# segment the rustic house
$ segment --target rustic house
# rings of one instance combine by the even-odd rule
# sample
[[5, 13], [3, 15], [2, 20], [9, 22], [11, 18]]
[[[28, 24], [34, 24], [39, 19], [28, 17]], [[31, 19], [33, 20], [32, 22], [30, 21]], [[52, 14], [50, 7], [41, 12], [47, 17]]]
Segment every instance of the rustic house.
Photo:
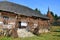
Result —
[[[15, 31], [18, 29], [19, 29], [25, 29], [33, 33], [37, 33], [48, 32], [50, 27], [49, 28], [50, 23], [49, 22], [49, 18], [45, 16], [44, 16], [41, 14], [37, 12], [36, 12], [30, 8], [29, 8], [25, 6], [14, 3], [6, 1], [1, 1], [0, 4], [0, 30], [2, 28], [3, 29], [15, 29], [12, 30], [14, 35], [15, 34], [18, 34], [16, 32], [14, 34], [14, 32], [14, 30], [15, 30]], [[22, 31], [23, 31], [24, 30], [22, 30]]]

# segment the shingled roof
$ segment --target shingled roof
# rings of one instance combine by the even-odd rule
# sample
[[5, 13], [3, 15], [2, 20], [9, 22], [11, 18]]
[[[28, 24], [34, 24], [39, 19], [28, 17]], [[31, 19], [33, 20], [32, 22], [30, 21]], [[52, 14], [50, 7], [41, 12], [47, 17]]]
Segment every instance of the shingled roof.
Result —
[[0, 4], [0, 10], [6, 11], [13, 12], [17, 14], [29, 16], [33, 16], [42, 18], [46, 19], [50, 19], [48, 17], [44, 16], [37, 12], [36, 12], [30, 8], [29, 8], [25, 6], [21, 5], [11, 2], [5, 1], [1, 1]]

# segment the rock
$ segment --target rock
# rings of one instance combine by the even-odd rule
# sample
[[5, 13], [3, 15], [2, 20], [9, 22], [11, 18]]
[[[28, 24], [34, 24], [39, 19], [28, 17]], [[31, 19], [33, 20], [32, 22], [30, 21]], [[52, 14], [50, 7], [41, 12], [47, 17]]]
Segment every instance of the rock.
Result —
[[35, 35], [25, 29], [18, 29], [17, 31], [18, 37], [31, 37]]

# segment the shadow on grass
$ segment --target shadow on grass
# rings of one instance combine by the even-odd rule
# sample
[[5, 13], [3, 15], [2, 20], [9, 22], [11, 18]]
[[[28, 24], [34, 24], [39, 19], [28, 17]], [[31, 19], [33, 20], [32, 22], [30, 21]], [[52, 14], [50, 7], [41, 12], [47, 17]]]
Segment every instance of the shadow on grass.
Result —
[[60, 37], [60, 35], [52, 35], [55, 36]]
[[[60, 37], [60, 34], [57, 35], [52, 35], [55, 36]], [[58, 31], [57, 30], [53, 32], [58, 32], [60, 33], [60, 30]]]
[[[55, 32], [60, 33], [60, 30], [55, 30], [57, 31], [52, 31]], [[52, 35], [55, 36], [60, 37], [60, 34], [56, 34], [58, 35]]]
[[60, 32], [60, 30], [58, 31], [52, 31], [55, 32]]

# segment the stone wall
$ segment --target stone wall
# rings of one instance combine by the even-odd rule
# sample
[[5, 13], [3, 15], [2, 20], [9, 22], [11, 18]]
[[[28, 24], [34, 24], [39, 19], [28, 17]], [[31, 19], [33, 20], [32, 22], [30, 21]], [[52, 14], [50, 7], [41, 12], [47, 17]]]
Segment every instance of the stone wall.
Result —
[[[30, 17], [22, 15], [20, 15], [8, 12], [0, 12], [0, 17], [1, 15], [0, 20], [2, 23], [4, 20], [3, 16], [8, 16], [9, 17], [8, 22], [7, 20], [8, 25], [12, 25], [12, 28], [16, 28], [14, 27], [18, 28], [18, 22], [19, 22], [23, 21], [28, 23], [27, 27], [29, 31], [34, 32], [35, 30], [39, 30], [37, 32], [41, 33], [41, 29], [42, 31], [43, 29], [47, 31], [49, 27], [49, 25], [48, 20], [44, 20], [40, 18], [36, 17]], [[1, 25], [0, 26], [0, 27], [4, 25], [5, 24]], [[45, 32], [45, 31], [44, 30], [44, 32]]]

